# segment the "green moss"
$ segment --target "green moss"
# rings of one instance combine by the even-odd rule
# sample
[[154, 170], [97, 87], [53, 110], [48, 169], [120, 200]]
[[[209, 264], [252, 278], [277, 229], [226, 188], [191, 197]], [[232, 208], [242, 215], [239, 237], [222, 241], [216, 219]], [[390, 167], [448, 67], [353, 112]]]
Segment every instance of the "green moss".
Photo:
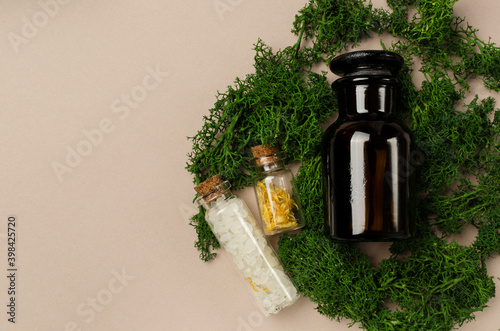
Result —
[[[193, 146], [187, 167], [198, 183], [216, 173], [223, 174], [237, 189], [249, 186], [254, 171], [249, 163], [250, 145], [280, 143], [289, 156], [288, 162], [301, 161], [296, 180], [307, 225], [299, 235], [283, 235], [279, 242], [279, 254], [301, 292], [315, 302], [320, 313], [337, 320], [346, 318], [368, 330], [449, 330], [474, 318], [474, 312], [482, 310], [495, 292], [494, 284], [486, 269], [485, 261], [500, 252], [500, 111], [496, 110], [494, 98], [474, 98], [468, 105], [463, 102], [472, 79], [481, 79], [487, 88], [498, 91], [500, 87], [500, 49], [490, 42], [478, 39], [475, 29], [453, 14], [454, 0], [432, 1], [388, 0], [390, 10], [378, 9], [363, 0], [312, 0], [297, 14], [292, 31], [299, 36], [296, 44], [276, 52], [259, 40], [255, 46], [255, 72], [235, 81], [224, 93], [219, 93], [215, 105], [204, 119], [204, 127], [192, 138]], [[411, 239], [391, 244], [391, 258], [383, 260], [378, 268], [371, 266], [367, 258], [352, 244], [331, 241], [324, 233], [323, 186], [319, 148], [322, 132], [320, 124], [330, 118], [337, 110], [334, 96], [324, 74], [313, 73], [310, 68], [319, 63], [323, 66], [346, 47], [355, 46], [367, 38], [373, 38], [385, 31], [400, 37], [400, 41], [381, 47], [400, 53], [405, 59], [406, 64], [400, 75], [405, 113], [400, 114], [408, 123], [414, 133], [419, 159], [414, 169], [417, 180], [416, 223], [415, 235]], [[200, 212], [192, 218], [199, 238], [196, 244], [202, 260], [211, 260], [219, 246]], [[471, 245], [463, 246], [449, 240], [449, 235], [461, 232], [465, 225], [476, 227], [479, 233]], [[416, 87], [412, 81], [412, 62], [419, 57], [425, 81]], [[307, 47], [301, 46], [304, 38], [310, 40]]]

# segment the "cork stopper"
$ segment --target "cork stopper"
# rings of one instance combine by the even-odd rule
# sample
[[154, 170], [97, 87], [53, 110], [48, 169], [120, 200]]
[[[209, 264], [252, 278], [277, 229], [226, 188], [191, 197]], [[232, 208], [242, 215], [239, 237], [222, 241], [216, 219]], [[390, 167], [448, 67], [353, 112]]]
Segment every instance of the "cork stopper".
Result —
[[275, 154], [279, 152], [279, 148], [277, 147], [270, 147], [267, 145], [259, 145], [251, 148], [253, 156], [256, 158], [264, 157], [269, 156]]
[[226, 191], [227, 187], [220, 188], [224, 184], [220, 176], [221, 175], [214, 175], [195, 187], [195, 191], [200, 195], [202, 200], [206, 203], [210, 202], [222, 196]]
[[214, 175], [203, 182], [194, 188], [197, 193], [201, 196], [207, 195], [209, 193], [214, 190], [217, 186], [221, 184], [222, 182], [220, 175]]
[[255, 159], [255, 162], [258, 167], [274, 163], [280, 158], [281, 158], [281, 155], [277, 155], [280, 153], [280, 149], [277, 147], [270, 147], [267, 145], [260, 145], [250, 148], [252, 149], [252, 153]]

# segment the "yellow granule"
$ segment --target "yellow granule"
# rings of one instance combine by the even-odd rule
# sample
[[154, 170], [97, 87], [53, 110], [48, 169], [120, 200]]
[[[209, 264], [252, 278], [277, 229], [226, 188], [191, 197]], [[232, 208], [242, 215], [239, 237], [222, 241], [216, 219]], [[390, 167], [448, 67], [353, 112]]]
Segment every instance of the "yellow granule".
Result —
[[261, 181], [257, 183], [257, 196], [262, 217], [266, 225], [266, 232], [271, 233], [280, 230], [298, 226], [297, 220], [294, 215], [293, 208], [297, 208], [297, 205], [291, 197], [287, 189], [282, 187], [277, 187], [271, 182], [267, 188], [265, 183]]
[[268, 292], [270, 291], [266, 288], [262, 288], [262, 287], [258, 285], [254, 285], [253, 281], [250, 277], [246, 277], [245, 279], [244, 277], [244, 280], [248, 280], [250, 281], [250, 285], [251, 285], [254, 291], [258, 292], [260, 291], [256, 288], [258, 287], [267, 292]]

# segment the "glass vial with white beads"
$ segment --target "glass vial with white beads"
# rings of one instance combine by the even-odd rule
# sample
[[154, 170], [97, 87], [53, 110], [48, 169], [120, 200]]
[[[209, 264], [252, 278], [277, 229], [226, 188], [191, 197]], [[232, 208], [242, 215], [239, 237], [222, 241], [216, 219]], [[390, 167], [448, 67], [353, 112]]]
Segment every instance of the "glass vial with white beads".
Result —
[[231, 256], [243, 279], [263, 309], [264, 313], [268, 316], [276, 314], [296, 301], [300, 295], [289, 277], [286, 273], [277, 255], [259, 227], [249, 209], [241, 198], [231, 193], [229, 183], [222, 180], [217, 174], [194, 188], [200, 196], [197, 202], [206, 209], [205, 218], [211, 229], [225, 251]]

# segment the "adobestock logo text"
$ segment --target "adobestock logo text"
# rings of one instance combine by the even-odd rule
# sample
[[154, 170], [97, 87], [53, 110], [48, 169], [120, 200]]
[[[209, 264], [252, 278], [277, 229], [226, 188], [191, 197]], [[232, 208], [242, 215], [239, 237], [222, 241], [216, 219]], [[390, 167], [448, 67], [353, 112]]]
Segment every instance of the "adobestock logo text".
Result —
[[135, 279], [135, 276], [128, 274], [124, 268], [122, 268], [121, 273], [113, 269], [111, 273], [113, 276], [108, 282], [106, 287], [102, 288], [93, 296], [87, 298], [77, 306], [76, 311], [77, 315], [83, 319], [83, 321], [71, 321], [67, 322], [64, 328], [65, 331], [82, 331], [82, 324], [85, 330], [85, 326], [93, 322], [98, 314], [103, 312], [114, 300], [117, 295], [123, 292], [124, 289], [129, 286], [130, 282]]
[[[59, 182], [62, 182], [65, 174], [73, 172], [82, 162], [84, 158], [92, 154], [95, 148], [101, 144], [106, 136], [113, 132], [116, 128], [115, 122], [111, 117], [106, 117], [101, 119], [94, 128], [81, 130], [83, 136], [74, 146], [66, 145], [66, 155], [63, 162], [54, 161], [51, 165], [54, 172]], [[123, 93], [111, 103], [111, 111], [122, 121], [129, 117], [131, 111], [137, 109], [140, 103], [144, 101], [148, 96], [150, 92], [158, 88], [163, 81], [169, 74], [161, 70], [160, 66], [156, 64], [156, 68], [146, 67], [147, 74], [143, 77], [141, 83], [131, 88], [127, 93]]]
[[28, 44], [30, 40], [36, 37], [42, 28], [43, 28], [49, 23], [50, 19], [57, 16], [62, 6], [68, 4], [71, 0], [40, 0], [38, 3], [39, 9], [30, 16], [32, 17], [23, 16], [22, 21], [22, 26], [19, 33], [14, 32], [10, 32], [7, 34], [7, 38], [13, 48], [15, 53], [19, 53], [20, 46]]

